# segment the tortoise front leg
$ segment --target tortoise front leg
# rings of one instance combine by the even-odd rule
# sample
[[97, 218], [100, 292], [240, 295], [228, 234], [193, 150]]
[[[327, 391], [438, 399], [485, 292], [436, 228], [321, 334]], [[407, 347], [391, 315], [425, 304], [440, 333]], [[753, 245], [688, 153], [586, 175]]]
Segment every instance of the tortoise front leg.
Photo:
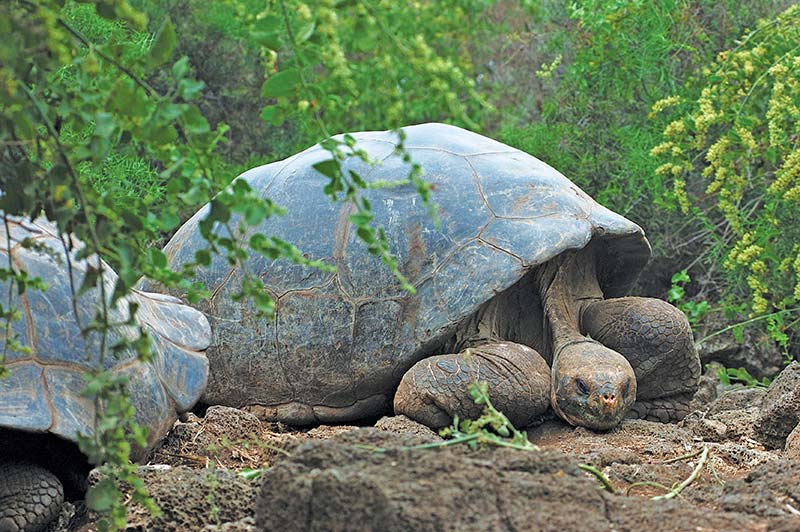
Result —
[[0, 532], [38, 532], [44, 530], [58, 515], [64, 500], [64, 492], [62, 484], [55, 475], [46, 469], [34, 464], [17, 462], [0, 462]]
[[581, 328], [583, 332], [626, 357], [630, 363], [636, 376], [638, 388], [636, 401], [628, 416], [667, 422], [680, 420], [689, 413], [689, 404], [698, 387], [701, 368], [688, 321], [683, 313], [665, 301], [651, 298], [635, 297], [625, 297], [614, 299], [596, 301], [587, 305], [581, 316]]
[[527, 346], [510, 342], [495, 342], [468, 348], [457, 354], [447, 354], [425, 358], [413, 366], [403, 377], [394, 399], [395, 414], [403, 414], [434, 429], [449, 425], [455, 416], [464, 419], [474, 419], [480, 416], [483, 406], [474, 404], [468, 390], [470, 384], [481, 381], [488, 383], [489, 395], [493, 405], [505, 414], [516, 428], [528, 426], [549, 408], [550, 386], [549, 368], [539, 353]]

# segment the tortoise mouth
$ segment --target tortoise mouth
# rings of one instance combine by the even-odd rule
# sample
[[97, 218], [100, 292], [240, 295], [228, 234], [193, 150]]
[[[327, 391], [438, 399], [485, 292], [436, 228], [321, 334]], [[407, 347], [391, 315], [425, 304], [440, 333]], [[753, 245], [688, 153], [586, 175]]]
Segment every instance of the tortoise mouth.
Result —
[[615, 428], [623, 419], [628, 409], [626, 404], [622, 403], [619, 406], [612, 410], [605, 409], [589, 402], [573, 401], [569, 401], [563, 402], [555, 408], [561, 417], [573, 426], [580, 426], [595, 430], [606, 431]]

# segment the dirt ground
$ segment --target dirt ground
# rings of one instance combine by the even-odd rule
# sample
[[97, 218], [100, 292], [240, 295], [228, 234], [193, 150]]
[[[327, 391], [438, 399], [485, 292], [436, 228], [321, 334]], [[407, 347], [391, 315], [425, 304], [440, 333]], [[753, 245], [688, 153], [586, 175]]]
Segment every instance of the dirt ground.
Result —
[[[712, 401], [717, 389], [707, 381], [705, 397], [701, 392], [696, 412], [677, 426], [630, 419], [611, 432], [597, 433], [552, 418], [528, 430], [529, 440], [540, 448], [536, 452], [494, 447], [473, 449], [463, 445], [408, 448], [443, 441], [436, 433], [403, 417], [383, 418], [370, 427], [324, 426], [303, 430], [273, 423], [263, 423], [250, 413], [223, 407], [211, 407], [202, 418], [192, 415], [179, 423], [139, 471], [164, 515], [155, 519], [134, 505], [129, 510], [130, 531], [221, 530], [231, 532], [262, 530], [279, 531], [408, 531], [459, 531], [474, 530], [541, 531], [603, 530], [614, 531], [800, 531], [800, 460], [790, 459], [783, 450], [766, 450], [756, 438], [757, 416], [766, 392], [740, 388], [727, 391]], [[86, 532], [96, 530], [91, 516], [79, 506], [64, 511], [61, 530]], [[592, 466], [609, 480], [608, 488], [585, 466]], [[678, 496], [662, 498], [683, 482], [686, 486]]]

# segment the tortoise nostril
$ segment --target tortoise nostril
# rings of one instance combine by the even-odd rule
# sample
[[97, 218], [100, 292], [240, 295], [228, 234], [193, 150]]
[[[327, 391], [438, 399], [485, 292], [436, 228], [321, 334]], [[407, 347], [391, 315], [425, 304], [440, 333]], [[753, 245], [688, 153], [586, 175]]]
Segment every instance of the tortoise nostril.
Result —
[[612, 393], [606, 393], [601, 395], [601, 400], [605, 403], [612, 405], [616, 402], [616, 395]]

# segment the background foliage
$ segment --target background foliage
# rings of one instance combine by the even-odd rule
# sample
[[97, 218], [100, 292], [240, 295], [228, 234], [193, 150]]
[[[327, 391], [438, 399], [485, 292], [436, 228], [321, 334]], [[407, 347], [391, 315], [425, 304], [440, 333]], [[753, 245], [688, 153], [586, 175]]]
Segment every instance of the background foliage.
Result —
[[[120, 280], [109, 299], [121, 297], [143, 274], [165, 285], [182, 285], [195, 300], [204, 290], [192, 283], [191, 271], [169, 272], [159, 245], [202, 204], [214, 198], [209, 222], [203, 226], [209, 248], [197, 251], [197, 264], [207, 264], [213, 251], [225, 254], [235, 264], [248, 252], [238, 246], [239, 223], [254, 224], [281, 211], [268, 200], [260, 200], [244, 183], [225, 188], [243, 169], [288, 156], [337, 132], [388, 128], [434, 120], [461, 125], [507, 142], [552, 164], [604, 204], [643, 225], [654, 245], [655, 259], [640, 289], [680, 304], [696, 325], [712, 314], [766, 329], [790, 358], [795, 357], [800, 333], [796, 313], [800, 292], [800, 191], [799, 129], [800, 11], [788, 1], [678, 0], [584, 0], [570, 1], [458, 0], [399, 2], [384, 0], [234, 0], [207, 2], [9, 0], [0, 4], [0, 207], [6, 214], [35, 216], [40, 212], [87, 243], [83, 255], [98, 253], [116, 269]], [[319, 169], [330, 178], [329, 196], [353, 202], [366, 244], [391, 267], [391, 253], [359, 195], [359, 179], [341, 175], [339, 161], [361, 153], [346, 141], [327, 143], [333, 162]], [[125, 468], [124, 436], [111, 431], [86, 450], [94, 460]], [[126, 404], [113, 402], [125, 385], [95, 374], [95, 395], [122, 419], [131, 418]], [[268, 236], [244, 244], [253, 252], [303, 261], [296, 248]], [[272, 303], [255, 278], [244, 285], [264, 313]], [[36, 283], [8, 266], [1, 275], [35, 290]], [[101, 311], [86, 333], [106, 335], [109, 325]], [[424, 198], [430, 193], [418, 172], [409, 176]], [[17, 317], [5, 304], [0, 313], [8, 323]], [[118, 527], [124, 517], [117, 513], [108, 524]], [[212, 233], [212, 221], [228, 229]], [[111, 510], [114, 498], [99, 500]]]

